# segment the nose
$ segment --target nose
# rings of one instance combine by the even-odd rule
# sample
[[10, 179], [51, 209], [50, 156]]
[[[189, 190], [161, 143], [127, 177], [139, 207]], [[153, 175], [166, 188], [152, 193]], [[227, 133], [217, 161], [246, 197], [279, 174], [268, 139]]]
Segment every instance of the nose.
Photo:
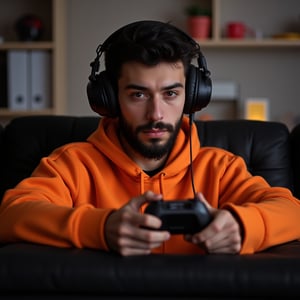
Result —
[[147, 114], [147, 119], [151, 121], [158, 121], [163, 119], [163, 117], [162, 104], [160, 99], [159, 96], [153, 96], [149, 102], [148, 101]]

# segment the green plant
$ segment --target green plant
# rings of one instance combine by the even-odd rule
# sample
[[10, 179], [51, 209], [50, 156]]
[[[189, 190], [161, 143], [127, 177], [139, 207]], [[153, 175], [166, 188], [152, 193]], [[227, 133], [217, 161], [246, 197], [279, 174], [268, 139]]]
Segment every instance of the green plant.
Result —
[[189, 16], [211, 16], [211, 11], [208, 9], [203, 8], [200, 6], [196, 4], [192, 4], [194, 5], [187, 6], [185, 10], [186, 14]]

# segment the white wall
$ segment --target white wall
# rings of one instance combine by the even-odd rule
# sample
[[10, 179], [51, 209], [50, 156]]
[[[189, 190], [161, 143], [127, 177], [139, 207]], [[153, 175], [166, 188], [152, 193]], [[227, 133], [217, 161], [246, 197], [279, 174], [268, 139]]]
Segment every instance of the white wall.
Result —
[[68, 85], [67, 91], [68, 95], [67, 113], [78, 115], [85, 115], [93, 113], [89, 107], [86, 94], [86, 87], [90, 70], [89, 64], [94, 58], [97, 45], [101, 43], [114, 31], [120, 27], [130, 22], [146, 19], [150, 19], [164, 21], [172, 21], [173, 24], [181, 27], [185, 27], [185, 15], [177, 12], [183, 12], [188, 1], [180, 0], [108, 0], [87, 0], [83, 1], [77, 0], [68, 0], [68, 28], [67, 55], [68, 59], [67, 63]]
[[[94, 115], [88, 104], [86, 93], [86, 87], [90, 70], [89, 63], [95, 58], [95, 50], [98, 44], [103, 42], [113, 31], [130, 22], [145, 19], [152, 19], [164, 21], [169, 21], [185, 30], [185, 22], [184, 7], [191, 1], [183, 0], [89, 0], [82, 1], [78, 0], [68, 0], [68, 38], [67, 42], [68, 48], [67, 63], [68, 85], [67, 90], [68, 94], [67, 113], [75, 115]], [[241, 102], [248, 97], [266, 97], [270, 99], [270, 112], [272, 120], [281, 120], [287, 114], [300, 115], [300, 52], [299, 48], [257, 48], [243, 49], [221, 48], [201, 48], [207, 59], [208, 65], [212, 73], [212, 80], [231, 80], [239, 83], [241, 94]], [[300, 15], [300, 1], [292, 0], [293, 5], [298, 5], [298, 12]], [[259, 21], [267, 20], [269, 13], [262, 10], [265, 20], [260, 17]], [[273, 4], [275, 0], [266, 0]], [[226, 14], [231, 10], [227, 7]], [[230, 0], [233, 6], [235, 0]], [[226, 0], [226, 4], [231, 3]], [[276, 0], [278, 4], [281, 0]], [[276, 5], [271, 8], [276, 9]], [[254, 2], [249, 0], [248, 3]]]

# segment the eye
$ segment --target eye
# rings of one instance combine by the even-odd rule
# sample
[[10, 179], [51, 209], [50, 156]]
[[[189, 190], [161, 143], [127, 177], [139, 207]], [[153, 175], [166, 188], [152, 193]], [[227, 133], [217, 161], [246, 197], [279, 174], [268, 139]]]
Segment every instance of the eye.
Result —
[[140, 91], [135, 91], [137, 92], [132, 92], [131, 94], [131, 98], [136, 99], [144, 99], [146, 97], [145, 93]]
[[165, 97], [168, 98], [173, 98], [177, 97], [179, 93], [178, 92], [173, 90], [170, 90], [165, 92]]

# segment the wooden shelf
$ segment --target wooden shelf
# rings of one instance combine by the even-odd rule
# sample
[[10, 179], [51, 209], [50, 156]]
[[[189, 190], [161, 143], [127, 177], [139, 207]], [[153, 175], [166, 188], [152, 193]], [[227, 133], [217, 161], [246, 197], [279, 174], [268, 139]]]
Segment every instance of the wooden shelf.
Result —
[[50, 109], [38, 110], [19, 110], [21, 111], [12, 110], [4, 108], [1, 108], [0, 111], [0, 117], [8, 118], [20, 116], [38, 115], [42, 114], [43, 115], [54, 114], [53, 109], [49, 108]]
[[7, 51], [8, 50], [16, 49], [25, 50], [35, 50], [39, 49], [44, 50], [52, 50], [54, 47], [54, 43], [50, 41], [47, 41], [43, 42], [6, 42], [0, 43], [0, 51], [3, 50]]
[[[199, 40], [195, 40], [201, 45], [207, 47], [241, 47], [289, 47], [294, 48], [300, 47], [300, 39], [295, 40], [277, 39], [259, 39], [261, 40], [249, 39], [237, 40], [229, 39], [223, 38], [225, 39], [215, 39]], [[3, 50], [17, 49], [24, 50], [32, 50], [36, 49], [47, 50], [52, 50], [55, 46], [53, 42], [49, 41], [43, 42], [8, 42], [0, 43], [0, 51]]]
[[262, 48], [266, 47], [273, 48], [300, 48], [300, 40], [295, 40], [273, 39], [263, 39], [259, 40], [251, 39], [236, 40], [230, 39], [211, 39], [207, 40], [196, 40], [200, 45], [200, 46], [212, 48], [223, 48], [221, 47], [228, 48]]

